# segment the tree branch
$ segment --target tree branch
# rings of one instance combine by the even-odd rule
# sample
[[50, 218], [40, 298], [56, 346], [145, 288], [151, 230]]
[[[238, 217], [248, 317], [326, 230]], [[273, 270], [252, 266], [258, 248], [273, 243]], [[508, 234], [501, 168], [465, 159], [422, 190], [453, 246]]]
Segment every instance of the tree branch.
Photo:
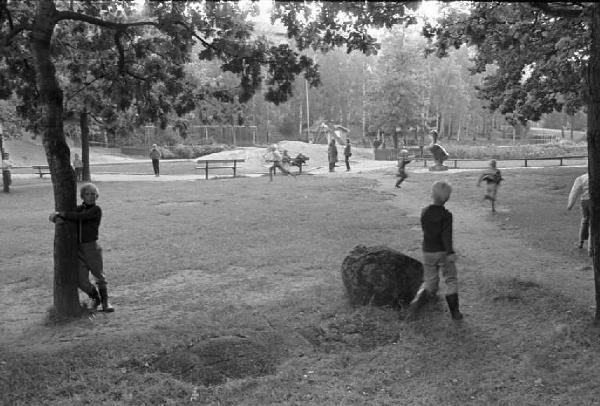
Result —
[[75, 91], [71, 94], [67, 96], [65, 102], [65, 107], [71, 99], [86, 88], [91, 85], [95, 82], [105, 77], [106, 73], [102, 75], [98, 77], [97, 77], [91, 81], [86, 83], [80, 88]]
[[123, 74], [125, 70], [124, 65], [125, 67], [125, 61], [124, 48], [120, 40], [124, 32], [119, 30], [115, 32], [114, 37], [114, 41], [117, 48], [118, 53], [119, 57], [118, 64], [118, 71], [122, 74]]
[[145, 77], [139, 75], [135, 73], [129, 69], [127, 69], [125, 73], [126, 73], [136, 79], [142, 81], [147, 81], [148, 79], [149, 78]]
[[529, 4], [533, 7], [538, 9], [544, 12], [545, 14], [556, 17], [573, 18], [581, 17], [584, 12], [584, 7], [581, 3], [577, 2], [570, 3], [573, 7], [569, 7], [567, 4], [559, 2], [530, 2]]
[[187, 30], [191, 32], [192, 36], [202, 43], [205, 47], [215, 49], [213, 50], [218, 50], [218, 48], [213, 45], [205, 40], [205, 39], [201, 37], [191, 28], [188, 25], [181, 21], [174, 21], [173, 24], [181, 25], [183, 27]]
[[0, 49], [8, 46], [13, 38], [22, 32], [27, 30], [31, 30], [32, 26], [29, 24], [18, 24], [5, 36], [0, 39]]
[[79, 21], [86, 22], [90, 24], [113, 29], [121, 31], [125, 31], [127, 28], [141, 26], [145, 26], [150, 25], [158, 28], [158, 23], [154, 21], [141, 21], [126, 23], [120, 23], [109, 21], [94, 17], [84, 14], [67, 10], [58, 12], [56, 17], [56, 21], [67, 20], [74, 20]]
[[105, 123], [99, 119], [93, 114], [90, 112], [88, 112], [89, 116], [95, 121], [99, 124], [103, 126], [105, 126]]

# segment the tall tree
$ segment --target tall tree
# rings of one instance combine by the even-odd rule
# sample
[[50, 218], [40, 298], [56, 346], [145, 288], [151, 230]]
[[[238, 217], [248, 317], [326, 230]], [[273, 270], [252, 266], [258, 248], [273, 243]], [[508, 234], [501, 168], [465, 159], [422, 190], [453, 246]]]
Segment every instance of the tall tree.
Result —
[[[187, 63], [193, 43], [197, 41], [204, 45], [198, 57], [208, 60], [222, 60], [221, 69], [240, 76], [238, 96], [241, 102], [249, 100], [264, 79], [267, 85], [266, 98], [275, 103], [283, 102], [291, 95], [294, 78], [302, 73], [313, 84], [318, 82], [318, 74], [310, 58], [299, 54], [285, 44], [271, 45], [260, 39], [249, 37], [253, 26], [246, 20], [249, 10], [243, 10], [239, 2], [211, 2], [147, 1], [140, 16], [134, 1], [93, 1], [33, 0], [16, 1], [0, 0], [0, 81], [3, 97], [8, 97], [11, 89], [37, 103], [42, 112], [39, 128], [51, 173], [56, 211], [72, 211], [76, 204], [76, 187], [64, 131], [63, 89], [59, 81], [53, 56], [53, 48], [62, 46], [55, 35], [58, 24], [76, 24], [80, 22], [98, 27], [113, 38], [113, 57], [107, 58], [106, 63], [115, 64], [122, 81], [146, 73], [147, 67], [136, 64], [153, 50], [141, 45], [145, 37], [137, 30], [141, 27], [153, 28], [149, 35], [168, 36], [166, 58]], [[326, 50], [345, 43], [351, 51], [375, 52], [378, 46], [366, 29], [370, 24], [389, 26], [407, 21], [405, 5], [415, 7], [418, 3], [276, 3], [274, 19], [281, 19], [290, 38], [294, 38], [300, 49], [310, 48]], [[54, 244], [54, 310], [61, 316], [73, 316], [81, 313], [77, 290], [76, 228], [72, 224], [56, 224]], [[31, 61], [22, 57], [24, 53], [32, 55]], [[127, 84], [118, 91], [129, 90]], [[305, 18], [316, 12], [316, 18]]]
[[[144, 16], [139, 16], [129, 2], [57, 2], [50, 0], [11, 2], [0, 1], [0, 47], [2, 59], [1, 82], [16, 89], [21, 99], [32, 102], [27, 106], [38, 106], [43, 113], [38, 123], [43, 137], [43, 144], [51, 171], [56, 211], [72, 211], [76, 204], [75, 180], [70, 165], [70, 152], [65, 138], [63, 124], [64, 116], [63, 93], [52, 57], [55, 49], [64, 46], [54, 35], [59, 24], [77, 24], [81, 22], [102, 28], [112, 39], [113, 50], [110, 56], [105, 53], [103, 62], [115, 66], [123, 86], [114, 86], [112, 91], [127, 95], [133, 89], [129, 83], [131, 78], [147, 73], [148, 66], [140, 66], [136, 63], [154, 50], [143, 45], [139, 31], [140, 27], [152, 27], [157, 35], [169, 37], [166, 57], [174, 61], [187, 62], [192, 41], [197, 40], [205, 43], [205, 58], [217, 57], [225, 61], [222, 68], [242, 76], [240, 94], [248, 98], [261, 82], [260, 65], [289, 65], [296, 73], [311, 68], [310, 60], [300, 59], [294, 52], [285, 53], [285, 46], [272, 50], [259, 41], [246, 41], [249, 26], [244, 22], [243, 13], [235, 3], [206, 3], [202, 13], [179, 2], [147, 3]], [[78, 315], [81, 310], [78, 299], [77, 286], [76, 228], [68, 223], [56, 225], [54, 251], [54, 308], [58, 314], [66, 316]], [[271, 77], [271, 98], [280, 98], [287, 93], [288, 77]], [[128, 103], [127, 98], [122, 98], [122, 103]], [[29, 60], [23, 55], [32, 55]]]
[[439, 21], [437, 27], [425, 26], [424, 35], [435, 39], [435, 47], [439, 55], [445, 55], [449, 47], [457, 47], [464, 43], [475, 45], [479, 51], [475, 57], [476, 71], [482, 72], [487, 64], [494, 63], [499, 67], [497, 72], [487, 78], [481, 93], [490, 101], [492, 109], [497, 109], [504, 113], [511, 113], [514, 121], [539, 120], [541, 114], [555, 110], [559, 111], [566, 105], [573, 113], [581, 104], [588, 107], [588, 170], [590, 182], [591, 214], [591, 253], [593, 262], [596, 298], [595, 322], [600, 323], [600, 4], [580, 2], [538, 2], [524, 3], [482, 2], [472, 3], [468, 12], [455, 11]]

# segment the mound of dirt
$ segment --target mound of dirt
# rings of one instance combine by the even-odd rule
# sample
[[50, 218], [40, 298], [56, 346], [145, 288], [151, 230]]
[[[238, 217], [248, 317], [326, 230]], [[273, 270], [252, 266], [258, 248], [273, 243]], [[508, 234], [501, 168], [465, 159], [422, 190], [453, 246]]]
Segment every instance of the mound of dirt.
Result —
[[200, 342], [187, 348], [177, 350], [160, 356], [152, 362], [153, 369], [170, 374], [185, 381], [206, 386], [221, 384], [228, 379], [237, 379], [255, 376], [262, 376], [274, 373], [278, 360], [277, 345], [273, 345], [277, 338], [269, 337], [223, 336]]

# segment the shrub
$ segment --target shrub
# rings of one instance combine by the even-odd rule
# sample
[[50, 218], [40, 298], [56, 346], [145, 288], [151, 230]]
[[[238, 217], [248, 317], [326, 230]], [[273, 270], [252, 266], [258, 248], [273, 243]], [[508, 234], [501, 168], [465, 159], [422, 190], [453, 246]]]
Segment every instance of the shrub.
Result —
[[173, 147], [173, 151], [172, 151], [177, 158], [184, 159], [188, 159], [193, 158], [193, 150], [192, 146], [185, 145], [181, 144], [178, 144]]
[[162, 160], [163, 159], [172, 159], [176, 158], [175, 154], [172, 152], [166, 147], [160, 147], [158, 148], [161, 153]]

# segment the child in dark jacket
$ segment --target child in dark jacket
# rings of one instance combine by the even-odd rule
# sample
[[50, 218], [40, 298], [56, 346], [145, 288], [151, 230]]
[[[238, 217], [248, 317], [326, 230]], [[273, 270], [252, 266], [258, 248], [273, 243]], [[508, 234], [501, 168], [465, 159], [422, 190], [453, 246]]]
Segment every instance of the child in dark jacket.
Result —
[[461, 320], [463, 317], [459, 310], [457, 274], [455, 263], [456, 257], [453, 247], [452, 237], [453, 229], [453, 214], [444, 207], [445, 203], [449, 200], [452, 190], [450, 184], [444, 181], [438, 181], [433, 184], [432, 191], [433, 204], [423, 209], [421, 216], [421, 223], [423, 231], [423, 265], [424, 269], [422, 285], [410, 305], [408, 317], [413, 319], [420, 307], [428, 301], [429, 297], [437, 294], [439, 283], [439, 272], [443, 276], [446, 287], [446, 298], [453, 320]]
[[[114, 308], [109, 304], [105, 276], [103, 272], [103, 266], [102, 247], [97, 243], [102, 212], [101, 208], [95, 203], [99, 195], [98, 189], [93, 183], [86, 183], [80, 188], [80, 193], [83, 203], [76, 207], [75, 211], [66, 211], [56, 212], [50, 215], [49, 220], [55, 223], [62, 221], [70, 221], [78, 223], [78, 257], [79, 267], [78, 282], [79, 288], [91, 298], [93, 311], [101, 304], [103, 312], [113, 312]], [[89, 281], [90, 271], [96, 280], [97, 289]]]

